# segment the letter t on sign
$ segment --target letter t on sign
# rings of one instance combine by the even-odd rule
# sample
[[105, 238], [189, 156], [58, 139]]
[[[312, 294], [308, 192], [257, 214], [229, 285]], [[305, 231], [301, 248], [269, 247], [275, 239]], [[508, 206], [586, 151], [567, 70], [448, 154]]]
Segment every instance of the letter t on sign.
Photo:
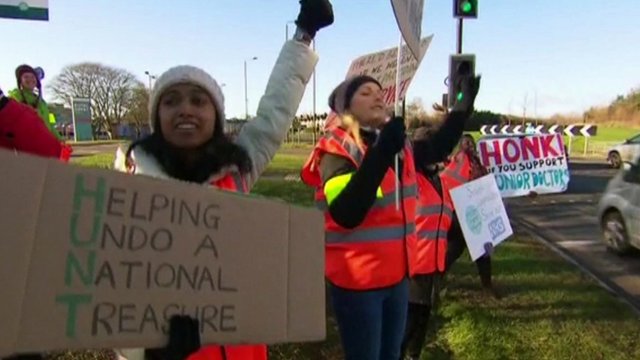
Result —
[[75, 338], [76, 334], [77, 317], [78, 309], [78, 305], [83, 304], [90, 304], [92, 300], [92, 296], [87, 294], [66, 294], [64, 295], [60, 295], [56, 297], [56, 302], [59, 303], [66, 304], [68, 308], [67, 314], [66, 331], [66, 336], [69, 338]]

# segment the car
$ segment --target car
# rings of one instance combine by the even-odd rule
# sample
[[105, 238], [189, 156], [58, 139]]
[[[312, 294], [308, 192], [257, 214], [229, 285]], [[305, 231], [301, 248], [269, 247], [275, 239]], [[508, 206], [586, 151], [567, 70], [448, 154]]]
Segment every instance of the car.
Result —
[[634, 162], [625, 161], [620, 171], [609, 182], [598, 204], [597, 212], [602, 234], [602, 239], [609, 250], [617, 254], [622, 255], [629, 253], [634, 249], [640, 249], [640, 156]]
[[607, 161], [612, 168], [619, 169], [625, 161], [630, 162], [640, 156], [640, 134], [638, 134], [626, 140], [624, 143], [616, 145], [608, 150]]

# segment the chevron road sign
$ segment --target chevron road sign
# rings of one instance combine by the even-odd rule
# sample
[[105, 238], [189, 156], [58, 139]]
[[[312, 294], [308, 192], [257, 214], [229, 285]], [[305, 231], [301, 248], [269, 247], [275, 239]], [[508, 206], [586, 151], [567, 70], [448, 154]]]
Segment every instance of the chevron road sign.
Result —
[[481, 134], [486, 135], [513, 135], [536, 134], [562, 134], [573, 137], [578, 136], [589, 137], [597, 135], [597, 125], [585, 124], [579, 124], [564, 126], [555, 124], [553, 125], [533, 125], [529, 124], [527, 125], [482, 125], [480, 129]]
[[589, 137], [597, 135], [597, 126], [588, 124], [578, 124], [576, 125], [569, 125], [564, 128], [564, 134], [571, 137], [578, 136]]

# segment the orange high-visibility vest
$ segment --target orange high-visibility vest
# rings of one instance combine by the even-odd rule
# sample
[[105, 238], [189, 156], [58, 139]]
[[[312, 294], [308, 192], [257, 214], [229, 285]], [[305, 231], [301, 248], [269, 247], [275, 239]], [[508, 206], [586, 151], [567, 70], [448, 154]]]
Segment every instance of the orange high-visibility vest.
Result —
[[319, 141], [301, 172], [301, 178], [309, 185], [316, 187], [315, 199], [318, 206], [324, 210], [326, 261], [325, 274], [329, 281], [336, 285], [347, 289], [362, 290], [378, 288], [394, 285], [401, 281], [405, 276], [412, 274], [415, 239], [415, 217], [417, 192], [415, 167], [412, 151], [408, 144], [403, 151], [404, 163], [400, 180], [401, 194], [400, 209], [396, 209], [395, 200], [396, 178], [394, 170], [390, 166], [379, 187], [379, 195], [362, 224], [353, 229], [346, 229], [337, 224], [330, 215], [318, 166], [321, 158], [325, 154], [331, 154], [343, 157], [351, 162], [357, 170], [367, 150], [359, 147], [351, 136], [341, 128], [337, 127], [326, 133]]
[[444, 272], [446, 268], [447, 234], [452, 224], [454, 209], [447, 185], [442, 180], [442, 197], [437, 191], [426, 177], [422, 173], [417, 173], [418, 195], [418, 201], [416, 221], [417, 238], [416, 239], [416, 256], [415, 273], [425, 275], [437, 272]]
[[468, 155], [463, 151], [461, 151], [454, 155], [449, 163], [445, 168], [440, 175], [444, 186], [446, 186], [450, 190], [470, 181], [471, 175], [471, 162]]

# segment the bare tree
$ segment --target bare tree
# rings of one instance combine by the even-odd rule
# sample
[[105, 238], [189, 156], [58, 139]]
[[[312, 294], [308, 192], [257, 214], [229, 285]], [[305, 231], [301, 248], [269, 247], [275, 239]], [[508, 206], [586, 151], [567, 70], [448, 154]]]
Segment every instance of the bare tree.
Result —
[[438, 121], [439, 116], [433, 116], [429, 114], [424, 106], [423, 102], [421, 98], [414, 98], [406, 107], [405, 120], [408, 128], [413, 129], [417, 128], [421, 126], [425, 123], [432, 123]]
[[149, 120], [149, 114], [148, 105], [150, 96], [148, 88], [141, 84], [133, 88], [131, 101], [124, 121], [131, 125], [136, 132], [136, 137], [140, 136], [142, 128], [148, 124]]
[[92, 107], [92, 122], [94, 133], [106, 131], [111, 139], [116, 128], [123, 120], [133, 102], [133, 89], [138, 86], [144, 86], [133, 74], [124, 69], [120, 69], [97, 63], [87, 63], [69, 65], [63, 69], [60, 74], [55, 77], [49, 87], [57, 99], [70, 106], [72, 97], [82, 97], [91, 99]]

